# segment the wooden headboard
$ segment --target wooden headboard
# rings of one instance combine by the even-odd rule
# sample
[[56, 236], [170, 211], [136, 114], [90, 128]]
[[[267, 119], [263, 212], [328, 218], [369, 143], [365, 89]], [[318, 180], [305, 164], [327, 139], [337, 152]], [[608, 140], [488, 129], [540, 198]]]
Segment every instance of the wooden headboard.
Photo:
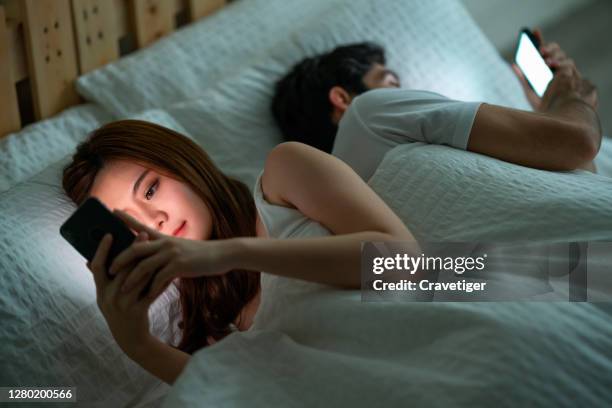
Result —
[[0, 0], [0, 138], [21, 128], [25, 125], [54, 115], [70, 106], [78, 104], [82, 101], [75, 90], [74, 81], [78, 76], [115, 60], [128, 53], [148, 45], [171, 32], [180, 26], [206, 16], [224, 6], [228, 0]]

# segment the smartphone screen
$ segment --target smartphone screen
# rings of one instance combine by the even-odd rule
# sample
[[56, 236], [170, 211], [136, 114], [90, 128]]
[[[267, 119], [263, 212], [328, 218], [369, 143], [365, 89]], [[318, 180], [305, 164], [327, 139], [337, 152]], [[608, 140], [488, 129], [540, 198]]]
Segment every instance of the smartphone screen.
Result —
[[535, 45], [526, 32], [520, 32], [519, 39], [515, 59], [516, 63], [535, 92], [540, 97], [542, 97], [549, 83], [553, 78], [553, 73], [544, 60]]

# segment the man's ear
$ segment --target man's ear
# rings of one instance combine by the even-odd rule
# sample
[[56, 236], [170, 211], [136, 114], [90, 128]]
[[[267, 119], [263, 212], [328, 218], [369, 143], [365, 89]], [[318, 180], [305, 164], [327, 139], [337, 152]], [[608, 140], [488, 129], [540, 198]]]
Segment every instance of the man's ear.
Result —
[[340, 119], [350, 104], [352, 100], [352, 96], [343, 88], [339, 86], [335, 86], [330, 89], [328, 96], [333, 109], [332, 112], [332, 120], [334, 123], [338, 123]]

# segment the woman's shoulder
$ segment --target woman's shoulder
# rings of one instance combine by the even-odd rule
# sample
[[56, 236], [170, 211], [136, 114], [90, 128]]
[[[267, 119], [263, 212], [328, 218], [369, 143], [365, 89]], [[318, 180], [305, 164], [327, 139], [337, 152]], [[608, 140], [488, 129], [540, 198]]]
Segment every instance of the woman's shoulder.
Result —
[[315, 166], [321, 154], [326, 154], [312, 147], [302, 143], [296, 142], [285, 142], [278, 145], [271, 150], [266, 159], [264, 170], [260, 177], [260, 181], [262, 193], [265, 200], [272, 204], [290, 208], [297, 208], [292, 203], [289, 197], [294, 190], [299, 188], [307, 174], [295, 174], [300, 173], [299, 169], [303, 168], [306, 162], [310, 162], [310, 166]]

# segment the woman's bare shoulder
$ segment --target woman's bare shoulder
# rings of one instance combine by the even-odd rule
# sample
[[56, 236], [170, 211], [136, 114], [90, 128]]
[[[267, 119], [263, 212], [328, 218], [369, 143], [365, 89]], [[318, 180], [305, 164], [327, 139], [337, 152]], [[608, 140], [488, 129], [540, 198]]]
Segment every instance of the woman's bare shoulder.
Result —
[[292, 184], [296, 188], [300, 188], [299, 181], [293, 177], [292, 172], [308, 154], [309, 149], [315, 149], [302, 143], [294, 142], [286, 142], [278, 145], [270, 151], [267, 157], [261, 181], [261, 185], [263, 196], [269, 203], [290, 208], [297, 208], [286, 197], [285, 185]]

